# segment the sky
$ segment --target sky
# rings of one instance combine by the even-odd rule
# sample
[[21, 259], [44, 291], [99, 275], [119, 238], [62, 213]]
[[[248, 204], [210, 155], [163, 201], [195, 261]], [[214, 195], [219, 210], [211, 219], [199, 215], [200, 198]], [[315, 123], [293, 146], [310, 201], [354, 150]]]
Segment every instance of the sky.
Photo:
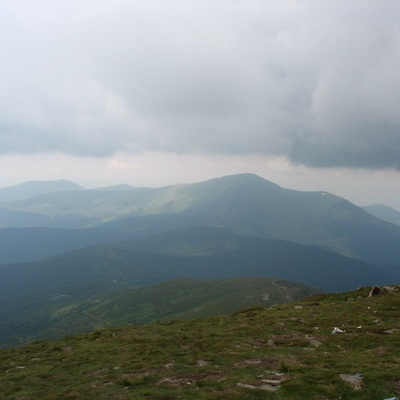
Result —
[[220, 176], [246, 172], [255, 173], [284, 187], [299, 190], [323, 190], [342, 196], [358, 205], [383, 203], [400, 210], [400, 4], [397, 0], [322, 1], [180, 0], [95, 0], [1, 0], [0, 8], [0, 187], [36, 180], [68, 179], [89, 188], [123, 183], [153, 187], [201, 181]]

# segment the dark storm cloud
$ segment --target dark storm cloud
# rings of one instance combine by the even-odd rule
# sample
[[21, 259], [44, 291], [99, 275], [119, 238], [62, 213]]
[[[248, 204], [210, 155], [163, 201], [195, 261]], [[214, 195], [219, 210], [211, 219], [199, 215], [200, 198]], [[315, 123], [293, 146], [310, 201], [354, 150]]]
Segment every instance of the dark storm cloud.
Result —
[[185, 154], [239, 154], [254, 153], [286, 156], [295, 162], [311, 166], [398, 167], [400, 158], [400, 78], [397, 70], [400, 62], [400, 4], [396, 2], [365, 1], [333, 2], [249, 2], [245, 1], [197, 2], [162, 1], [128, 2], [10, 2], [2, 2], [0, 48], [7, 56], [0, 66], [0, 152], [62, 152], [75, 155], [104, 157], [118, 151], [134, 152], [163, 151]]

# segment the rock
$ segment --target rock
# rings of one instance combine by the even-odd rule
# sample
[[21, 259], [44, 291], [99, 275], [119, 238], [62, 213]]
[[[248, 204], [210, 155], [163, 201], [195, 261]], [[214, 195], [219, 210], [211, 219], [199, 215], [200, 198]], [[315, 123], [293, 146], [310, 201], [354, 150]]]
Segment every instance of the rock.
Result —
[[385, 334], [392, 334], [398, 331], [396, 330], [398, 329], [392, 328], [394, 329], [390, 329], [383, 332]]
[[382, 294], [382, 289], [378, 286], [374, 286], [371, 290], [369, 294], [369, 297], [372, 297], [373, 296]]
[[306, 339], [308, 339], [310, 344], [313, 346], [317, 347], [323, 344], [319, 341], [315, 339], [315, 337], [311, 335], [305, 335]]
[[343, 333], [346, 331], [339, 329], [341, 328], [335, 327], [334, 328], [332, 332], [332, 334]]
[[237, 386], [238, 386], [250, 389], [259, 389], [272, 392], [278, 390], [282, 381], [286, 380], [286, 376], [282, 373], [271, 372], [269, 377], [262, 379], [262, 385], [253, 385], [241, 383], [238, 383]]
[[282, 380], [280, 379], [263, 379], [262, 382], [272, 386], [279, 386]]
[[264, 390], [272, 392], [277, 390], [278, 388], [278, 387], [267, 384], [258, 386], [254, 385], [239, 383], [237, 383], [237, 386], [249, 389], [253, 389]]
[[341, 379], [349, 383], [353, 386], [355, 390], [358, 390], [362, 388], [363, 379], [362, 377], [358, 375], [345, 374], [341, 374], [339, 375]]
[[206, 366], [208, 363], [206, 361], [202, 360], [197, 360], [197, 364], [201, 367]]
[[393, 292], [397, 291], [397, 288], [392, 286], [385, 286], [384, 285], [383, 290], [389, 292]]

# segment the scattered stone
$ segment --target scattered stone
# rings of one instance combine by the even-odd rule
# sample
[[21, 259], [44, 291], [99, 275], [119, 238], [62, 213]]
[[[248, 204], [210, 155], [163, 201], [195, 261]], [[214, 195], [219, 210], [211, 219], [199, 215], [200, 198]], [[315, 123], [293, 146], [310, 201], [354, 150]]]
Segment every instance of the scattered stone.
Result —
[[236, 384], [238, 385], [238, 386], [250, 389], [259, 389], [268, 391], [272, 392], [278, 390], [281, 384], [281, 382], [285, 380], [286, 378], [285, 374], [282, 373], [272, 372], [264, 379], [262, 379], [262, 385], [253, 385], [241, 383]]
[[315, 339], [315, 337], [311, 335], [306, 335], [305, 338], [308, 339], [310, 344], [316, 347], [320, 346], [321, 344], [322, 346], [322, 342], [319, 341]]
[[369, 297], [372, 297], [373, 296], [382, 294], [382, 289], [378, 286], [374, 286], [371, 290], [369, 294]]
[[259, 359], [255, 359], [257, 360], [245, 360], [244, 363], [249, 365], [253, 365], [260, 364], [261, 362], [261, 360]]
[[343, 333], [345, 332], [345, 330], [341, 330], [341, 329], [337, 327], [333, 327], [335, 328], [333, 329], [332, 334]]
[[168, 377], [161, 380], [157, 383], [157, 385], [168, 384], [173, 386], [190, 385], [194, 383], [195, 383], [193, 379], [189, 378], [173, 378]]
[[392, 334], [398, 331], [396, 330], [398, 329], [392, 328], [394, 329], [390, 329], [383, 332], [385, 334]]
[[303, 307], [304, 306], [296, 305], [293, 307], [296, 309], [302, 309]]
[[222, 371], [216, 370], [211, 371], [207, 371], [202, 373], [194, 374], [189, 376], [185, 376], [167, 377], [160, 380], [156, 385], [161, 385], [165, 384], [175, 386], [194, 385], [203, 380], [208, 379], [215, 379], [219, 381], [222, 381], [226, 379]]
[[261, 366], [267, 368], [275, 368], [277, 363], [277, 361], [273, 359], [269, 359], [265, 358], [266, 359], [253, 359], [240, 361], [235, 363], [234, 365], [235, 367], [244, 368], [255, 365]]
[[165, 368], [169, 369], [172, 368], [173, 364], [172, 361], [171, 363], [168, 363], [164, 365], [164, 369]]
[[363, 380], [362, 376], [358, 376], [361, 374], [354, 375], [348, 374], [339, 374], [340, 378], [346, 382], [350, 383], [354, 388], [355, 390], [359, 390], [362, 388]]
[[384, 286], [383, 289], [384, 290], [388, 292], [393, 292], [397, 291], [397, 288], [393, 286]]
[[280, 379], [262, 379], [262, 382], [265, 383], [266, 383], [273, 386], [279, 386], [282, 380]]
[[267, 384], [258, 386], [254, 385], [239, 383], [237, 383], [237, 386], [249, 389], [253, 389], [264, 390], [272, 392], [277, 390], [278, 388], [278, 387]]
[[201, 367], [206, 366], [208, 363], [206, 361], [202, 360], [197, 360], [197, 364]]

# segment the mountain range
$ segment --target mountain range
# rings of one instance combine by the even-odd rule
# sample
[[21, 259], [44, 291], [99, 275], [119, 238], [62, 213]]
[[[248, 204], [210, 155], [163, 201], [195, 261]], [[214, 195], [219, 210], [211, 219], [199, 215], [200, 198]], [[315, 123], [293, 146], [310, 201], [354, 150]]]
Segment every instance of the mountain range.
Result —
[[[338, 292], [368, 285], [397, 283], [400, 279], [400, 227], [382, 219], [338, 196], [325, 192], [304, 192], [286, 189], [253, 174], [239, 174], [197, 183], [156, 188], [139, 188], [123, 185], [89, 190], [68, 181], [30, 182], [0, 190], [0, 305], [5, 310], [0, 318], [0, 327], [11, 316], [7, 310], [34, 310], [36, 299], [63, 297], [83, 304], [103, 292], [105, 301], [110, 305], [111, 299], [139, 288], [179, 278], [210, 280], [246, 277], [267, 277], [292, 281], [328, 292]], [[49, 321], [49, 315], [43, 315], [44, 320]]]
[[388, 206], [381, 204], [372, 204], [374, 205], [365, 206], [362, 208], [372, 215], [383, 220], [400, 226], [400, 212]]

